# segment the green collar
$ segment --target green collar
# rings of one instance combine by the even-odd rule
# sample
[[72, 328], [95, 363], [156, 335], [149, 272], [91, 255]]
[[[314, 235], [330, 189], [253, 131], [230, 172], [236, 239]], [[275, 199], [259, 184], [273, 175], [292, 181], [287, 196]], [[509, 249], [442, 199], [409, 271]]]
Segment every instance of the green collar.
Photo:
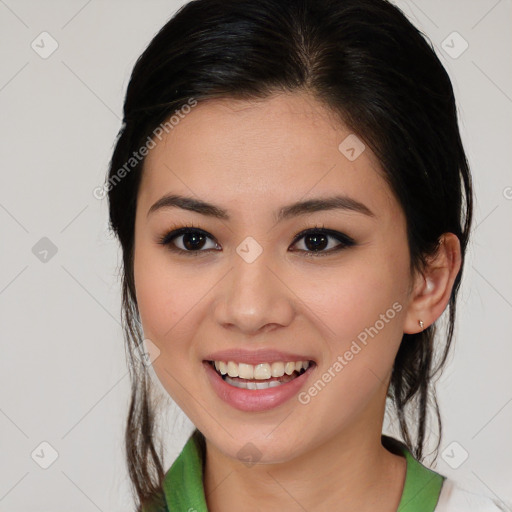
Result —
[[[188, 440], [180, 454], [166, 474], [163, 483], [163, 489], [167, 506], [167, 512], [208, 512], [204, 493], [203, 480], [203, 465], [204, 439], [197, 428]], [[393, 453], [405, 455], [407, 463], [406, 479], [400, 503], [397, 512], [433, 512], [437, 503], [442, 486], [445, 477], [427, 468], [415, 459], [404, 444], [390, 437], [383, 435], [382, 440], [384, 446]]]
[[405, 444], [391, 437], [383, 435], [382, 440], [383, 445], [391, 452], [405, 456], [407, 464], [406, 478], [402, 495], [397, 512], [434, 512], [441, 490], [445, 477], [424, 466], [420, 462], [415, 459], [408, 449]]

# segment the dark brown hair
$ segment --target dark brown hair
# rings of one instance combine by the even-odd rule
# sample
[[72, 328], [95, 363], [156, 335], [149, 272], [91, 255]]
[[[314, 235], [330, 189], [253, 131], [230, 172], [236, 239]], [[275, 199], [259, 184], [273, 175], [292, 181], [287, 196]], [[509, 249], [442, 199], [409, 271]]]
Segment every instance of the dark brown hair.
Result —
[[[134, 286], [133, 264], [135, 211], [143, 161], [137, 161], [121, 178], [119, 172], [159, 125], [193, 97], [197, 102], [210, 98], [263, 99], [276, 92], [307, 90], [341, 119], [377, 155], [388, 182], [405, 213], [412, 270], [422, 270], [427, 258], [437, 250], [440, 235], [449, 231], [459, 237], [463, 263], [472, 217], [472, 181], [458, 126], [456, 105], [450, 79], [430, 44], [397, 7], [384, 0], [194, 0], [183, 6], [162, 28], [136, 62], [127, 88], [123, 121], [112, 156], [107, 182], [111, 229], [119, 239], [123, 254], [122, 285], [122, 310], [132, 384], [131, 401], [126, 428], [126, 450], [129, 473], [139, 507], [159, 491], [164, 474], [161, 451], [157, 453], [154, 431], [155, 408], [150, 396], [150, 381], [145, 367], [136, 356], [142, 337]], [[393, 368], [388, 396], [396, 411], [403, 439], [418, 460], [423, 457], [429, 401], [433, 404], [440, 434], [441, 422], [432, 380], [445, 363], [453, 336], [457, 295], [462, 274], [461, 266], [449, 299], [446, 335], [440, 342], [440, 357], [435, 361], [435, 324], [416, 334], [404, 334]]]

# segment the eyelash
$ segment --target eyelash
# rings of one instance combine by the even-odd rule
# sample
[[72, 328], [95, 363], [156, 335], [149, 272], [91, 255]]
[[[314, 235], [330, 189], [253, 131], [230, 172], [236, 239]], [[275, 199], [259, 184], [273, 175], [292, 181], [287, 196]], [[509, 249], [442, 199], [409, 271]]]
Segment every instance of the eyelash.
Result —
[[[343, 249], [356, 245], [356, 242], [349, 236], [337, 231], [327, 229], [322, 225], [300, 231], [294, 238], [292, 245], [294, 245], [300, 240], [306, 236], [312, 234], [322, 234], [336, 239], [340, 244], [333, 249], [317, 251], [303, 250], [296, 251], [301, 252], [307, 257], [312, 257], [327, 256], [331, 254], [336, 253]], [[203, 253], [209, 253], [217, 249], [211, 249], [192, 251], [183, 250], [173, 245], [173, 241], [180, 236], [191, 233], [199, 233], [213, 240], [214, 240], [208, 233], [194, 225], [190, 224], [176, 229], [173, 228], [158, 239], [157, 242], [161, 245], [167, 246], [171, 251], [188, 256], [198, 256]]]

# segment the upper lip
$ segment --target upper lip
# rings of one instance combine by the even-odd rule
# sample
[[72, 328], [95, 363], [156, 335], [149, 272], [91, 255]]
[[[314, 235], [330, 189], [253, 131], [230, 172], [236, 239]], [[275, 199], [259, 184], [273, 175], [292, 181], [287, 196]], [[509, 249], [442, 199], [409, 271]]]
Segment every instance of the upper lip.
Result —
[[238, 363], [243, 363], [255, 365], [262, 363], [308, 361], [314, 361], [312, 357], [310, 356], [270, 349], [253, 350], [239, 349], [228, 349], [209, 354], [203, 359], [207, 361], [222, 361], [226, 362], [231, 361]]

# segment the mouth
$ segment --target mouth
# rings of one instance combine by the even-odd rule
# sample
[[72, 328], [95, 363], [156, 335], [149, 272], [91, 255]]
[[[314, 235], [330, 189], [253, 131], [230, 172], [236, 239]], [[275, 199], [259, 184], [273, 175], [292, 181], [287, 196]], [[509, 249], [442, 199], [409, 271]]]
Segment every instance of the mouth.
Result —
[[278, 387], [293, 381], [312, 369], [316, 364], [313, 360], [304, 361], [281, 361], [270, 363], [262, 363], [254, 365], [242, 363], [236, 363], [232, 361], [210, 361], [203, 361], [208, 364], [225, 383], [236, 388], [250, 390], [263, 390]]
[[231, 407], [246, 412], [261, 412], [268, 411], [288, 402], [302, 390], [309, 382], [317, 367], [317, 362], [308, 357], [275, 350], [246, 351], [238, 349], [233, 349], [208, 355], [202, 362], [208, 384], [220, 400]]

